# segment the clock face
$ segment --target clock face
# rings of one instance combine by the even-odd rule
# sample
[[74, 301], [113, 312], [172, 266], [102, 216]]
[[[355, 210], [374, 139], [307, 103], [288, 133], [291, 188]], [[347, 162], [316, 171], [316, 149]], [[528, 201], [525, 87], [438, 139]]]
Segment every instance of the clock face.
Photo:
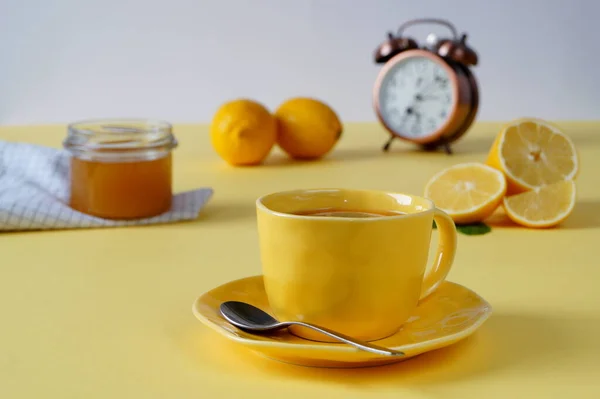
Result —
[[381, 117], [390, 129], [403, 137], [419, 139], [430, 135], [442, 127], [451, 115], [455, 101], [453, 91], [452, 81], [446, 69], [432, 59], [422, 56], [413, 56], [399, 61], [389, 70], [381, 82], [379, 90], [379, 110]]

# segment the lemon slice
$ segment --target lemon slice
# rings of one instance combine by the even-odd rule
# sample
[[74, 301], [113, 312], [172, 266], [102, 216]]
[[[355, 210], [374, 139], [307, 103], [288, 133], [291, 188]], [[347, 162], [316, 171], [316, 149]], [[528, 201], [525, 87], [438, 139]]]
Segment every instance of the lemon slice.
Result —
[[532, 118], [524, 118], [513, 121], [506, 125], [496, 138], [488, 155], [487, 164], [505, 173], [507, 181], [507, 190], [509, 195], [526, 191], [563, 180], [571, 180], [575, 178], [578, 172], [579, 162], [575, 146], [570, 138], [555, 126], [543, 120]]
[[491, 215], [501, 203], [507, 188], [504, 175], [496, 169], [481, 163], [462, 163], [445, 169], [433, 176], [428, 182], [425, 188], [425, 196], [433, 201], [437, 207], [444, 211], [458, 224], [467, 224], [481, 221]]
[[504, 198], [503, 203], [507, 216], [514, 222], [524, 226], [536, 228], [544, 228], [556, 226], [565, 220], [572, 212], [574, 208], [576, 200], [576, 189], [574, 181], [570, 180], [565, 180], [538, 188], [534, 190]]

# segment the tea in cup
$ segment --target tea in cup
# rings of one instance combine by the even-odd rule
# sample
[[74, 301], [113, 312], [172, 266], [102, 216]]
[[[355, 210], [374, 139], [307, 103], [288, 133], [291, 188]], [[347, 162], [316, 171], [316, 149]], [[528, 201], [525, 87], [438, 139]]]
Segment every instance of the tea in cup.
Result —
[[[454, 260], [456, 245], [456, 229], [452, 219], [427, 199], [406, 194], [366, 190], [330, 189], [312, 189], [274, 193], [258, 198], [256, 206], [260, 250], [265, 290], [273, 314], [281, 321], [292, 320], [316, 324], [367, 341], [377, 340], [395, 334], [411, 315], [420, 301], [429, 295], [445, 280]], [[433, 267], [426, 271], [434, 219], [438, 227], [440, 242]], [[332, 341], [328, 337], [303, 327], [290, 327], [290, 332], [303, 338], [320, 341]]]

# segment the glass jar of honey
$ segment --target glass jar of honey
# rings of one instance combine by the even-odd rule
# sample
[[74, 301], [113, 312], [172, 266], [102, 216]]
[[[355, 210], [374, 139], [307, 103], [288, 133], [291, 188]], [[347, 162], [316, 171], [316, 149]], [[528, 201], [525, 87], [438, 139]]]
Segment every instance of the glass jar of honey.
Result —
[[172, 151], [178, 144], [172, 133], [172, 128], [169, 123], [161, 121], [139, 120], [124, 120], [95, 120], [78, 122], [68, 125], [68, 134], [63, 143], [65, 149], [71, 153], [70, 187], [70, 205], [73, 209], [91, 215], [109, 219], [135, 219], [155, 216], [170, 210], [172, 198]]

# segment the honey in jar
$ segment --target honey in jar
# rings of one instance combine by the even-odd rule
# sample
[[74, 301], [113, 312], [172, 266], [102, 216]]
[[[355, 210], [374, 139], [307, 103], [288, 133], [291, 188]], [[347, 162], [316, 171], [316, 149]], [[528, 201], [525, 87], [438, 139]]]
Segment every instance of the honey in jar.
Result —
[[64, 143], [65, 148], [71, 152], [70, 190], [70, 206], [77, 211], [91, 215], [109, 219], [135, 219], [155, 216], [170, 210], [172, 195], [172, 151], [177, 145], [169, 124], [165, 122], [140, 121], [136, 120], [83, 121], [70, 125], [68, 136]]

